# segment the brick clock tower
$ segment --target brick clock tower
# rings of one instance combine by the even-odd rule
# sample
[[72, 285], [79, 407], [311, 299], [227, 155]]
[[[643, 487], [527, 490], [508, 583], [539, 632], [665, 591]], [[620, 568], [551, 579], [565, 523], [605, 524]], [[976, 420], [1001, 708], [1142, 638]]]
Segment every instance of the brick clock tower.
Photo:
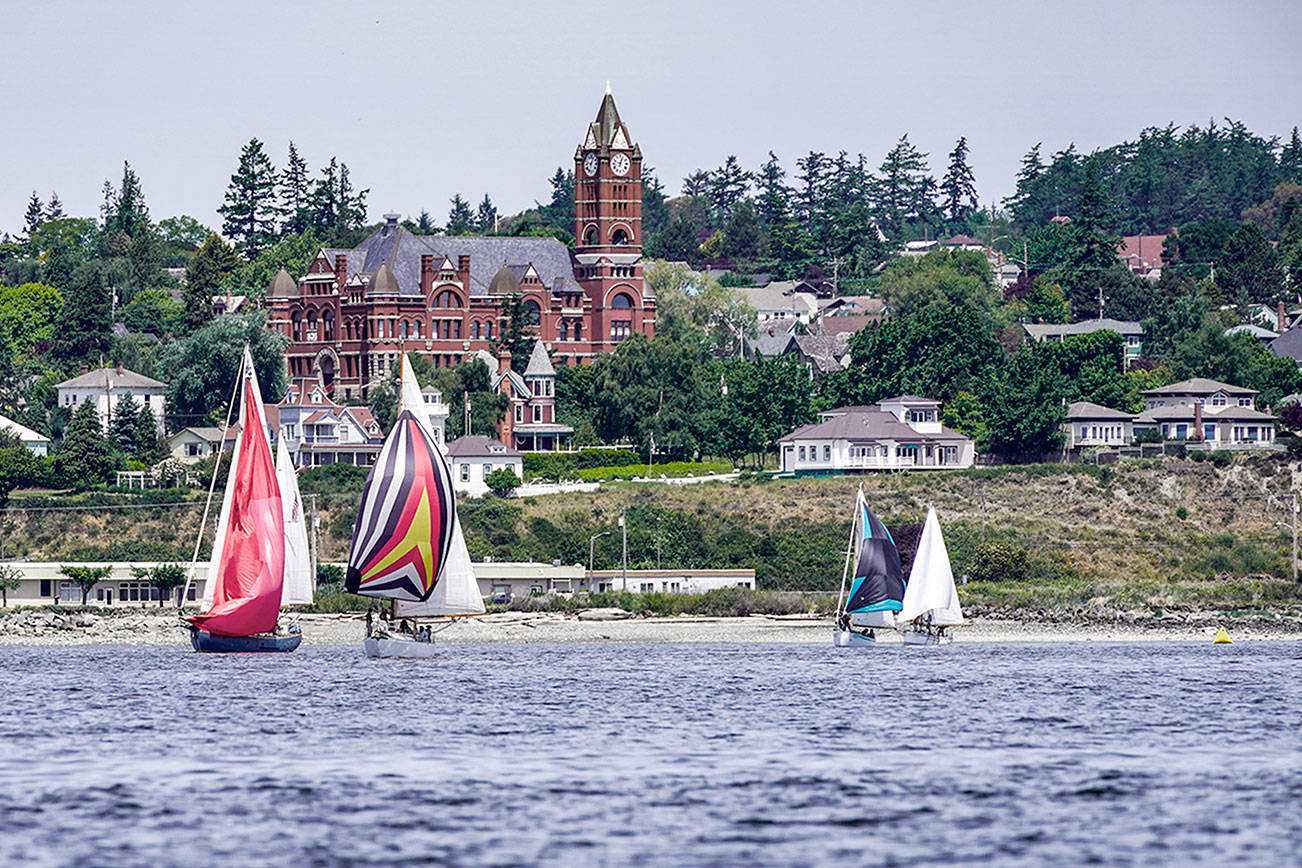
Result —
[[575, 243], [576, 276], [585, 290], [593, 315], [589, 340], [607, 350], [634, 333], [654, 334], [654, 301], [646, 299], [642, 269], [642, 153], [621, 120], [608, 84], [597, 116], [575, 154]]

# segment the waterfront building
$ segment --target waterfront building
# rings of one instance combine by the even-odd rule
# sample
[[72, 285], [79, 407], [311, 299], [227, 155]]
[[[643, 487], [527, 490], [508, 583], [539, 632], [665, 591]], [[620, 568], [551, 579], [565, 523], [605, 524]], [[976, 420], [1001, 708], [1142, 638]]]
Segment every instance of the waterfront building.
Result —
[[305, 273], [296, 277], [282, 270], [274, 279], [268, 293], [269, 327], [288, 338], [287, 361], [291, 378], [313, 377], [335, 400], [366, 399], [372, 386], [394, 369], [403, 350], [424, 354], [437, 366], [452, 366], [489, 347], [501, 331], [507, 305], [518, 297], [555, 365], [576, 365], [613, 349], [633, 334], [654, 334], [655, 300], [648, 295], [642, 276], [642, 154], [620, 117], [608, 88], [597, 114], [575, 152], [574, 250], [555, 238], [488, 236], [418, 236], [400, 225], [398, 214], [386, 214], [384, 225], [354, 248], [321, 248]]
[[820, 421], [797, 429], [778, 441], [782, 473], [821, 474], [908, 469], [953, 469], [971, 467], [975, 460], [975, 447], [971, 439], [944, 426], [940, 420], [941, 402], [906, 394], [872, 405], [842, 407], [820, 413]]

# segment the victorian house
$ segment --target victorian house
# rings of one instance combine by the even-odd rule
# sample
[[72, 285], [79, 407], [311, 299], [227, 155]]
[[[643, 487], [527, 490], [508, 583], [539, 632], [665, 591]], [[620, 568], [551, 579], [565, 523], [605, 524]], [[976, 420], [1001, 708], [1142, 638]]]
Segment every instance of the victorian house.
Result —
[[[404, 350], [424, 354], [438, 366], [452, 366], [490, 347], [501, 331], [507, 303], [519, 298], [540, 340], [551, 346], [555, 365], [576, 365], [612, 349], [633, 334], [654, 334], [655, 301], [647, 295], [642, 276], [641, 176], [642, 158], [608, 91], [575, 154], [575, 245], [572, 251], [555, 238], [417, 236], [400, 225], [396, 214], [385, 215], [385, 224], [355, 248], [321, 249], [304, 275], [277, 274], [268, 292], [269, 326], [290, 339], [286, 354], [291, 378], [311, 377], [335, 400], [366, 399], [372, 385], [390, 373]], [[548, 424], [524, 419], [521, 424]]]

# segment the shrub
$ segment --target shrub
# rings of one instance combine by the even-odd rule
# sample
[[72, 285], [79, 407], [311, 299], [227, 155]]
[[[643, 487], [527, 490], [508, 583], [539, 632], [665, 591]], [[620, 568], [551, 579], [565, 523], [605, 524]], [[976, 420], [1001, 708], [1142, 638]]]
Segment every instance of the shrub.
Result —
[[310, 468], [299, 475], [299, 486], [302, 494], [321, 494], [325, 495], [360, 492], [370, 472], [369, 467], [338, 463]]
[[342, 585], [345, 579], [345, 570], [340, 564], [318, 563], [316, 570], [316, 583], [318, 587], [334, 584]]
[[1029, 573], [1029, 553], [1025, 547], [1011, 543], [993, 542], [995, 543], [982, 543], [977, 546], [967, 572], [971, 581], [1018, 581], [1026, 579]]
[[493, 471], [484, 478], [485, 483], [496, 496], [504, 498], [509, 497], [520, 484], [520, 480], [511, 469], [503, 467]]

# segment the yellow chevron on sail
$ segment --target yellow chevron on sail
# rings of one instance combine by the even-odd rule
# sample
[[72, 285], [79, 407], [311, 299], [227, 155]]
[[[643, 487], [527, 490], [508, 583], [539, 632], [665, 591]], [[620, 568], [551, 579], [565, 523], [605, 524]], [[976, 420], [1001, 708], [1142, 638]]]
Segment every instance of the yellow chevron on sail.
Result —
[[395, 563], [406, 559], [414, 548], [417, 552], [419, 560], [424, 566], [424, 587], [428, 588], [436, 573], [434, 567], [434, 555], [428, 532], [431, 522], [431, 509], [428, 489], [422, 489], [413, 518], [408, 524], [405, 535], [400, 539], [391, 541], [388, 553], [380, 560], [362, 574], [362, 583], [366, 584], [378, 578]]

